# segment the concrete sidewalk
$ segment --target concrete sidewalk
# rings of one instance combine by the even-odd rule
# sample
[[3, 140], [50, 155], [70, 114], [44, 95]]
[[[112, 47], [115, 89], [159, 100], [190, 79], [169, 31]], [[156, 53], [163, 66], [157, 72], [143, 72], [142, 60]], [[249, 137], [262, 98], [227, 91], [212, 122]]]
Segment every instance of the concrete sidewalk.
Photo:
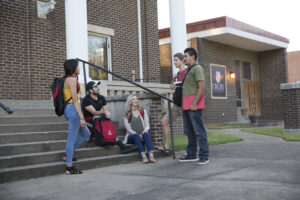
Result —
[[0, 199], [8, 200], [13, 199], [19, 200], [24, 199], [33, 200], [76, 199], [81, 200], [85, 199], [116, 200], [126, 199], [135, 200], [141, 199], [148, 200], [181, 199], [185, 200], [206, 199], [238, 200], [249, 199], [277, 200], [281, 199], [288, 200], [300, 200], [300, 142], [286, 142], [278, 138], [242, 132], [235, 129], [230, 130], [221, 130], [221, 132], [226, 132], [243, 137], [245, 141], [241, 142], [214, 146], [210, 147], [211, 162], [205, 166], [198, 166], [197, 162], [187, 163], [180, 163], [176, 160], [169, 158], [158, 159], [157, 164], [149, 164], [145, 165], [140, 163], [127, 164], [91, 170], [86, 170], [84, 174], [71, 176], [61, 175], [15, 182], [0, 185]]

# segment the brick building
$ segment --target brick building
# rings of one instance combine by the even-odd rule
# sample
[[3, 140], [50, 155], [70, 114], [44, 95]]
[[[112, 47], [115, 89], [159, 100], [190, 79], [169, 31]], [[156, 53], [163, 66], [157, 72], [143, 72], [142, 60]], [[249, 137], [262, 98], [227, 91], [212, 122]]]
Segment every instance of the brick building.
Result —
[[[199, 57], [198, 62], [205, 69], [206, 87], [205, 91], [206, 101], [206, 109], [204, 113], [204, 118], [206, 123], [227, 122], [232, 122], [236, 121], [245, 122], [249, 114], [263, 120], [283, 120], [282, 105], [282, 97], [279, 84], [287, 82], [286, 57], [286, 50], [289, 40], [285, 38], [247, 24], [228, 17], [220, 17], [213, 19], [187, 24], [187, 31], [188, 45], [198, 50]], [[166, 83], [172, 73], [171, 63], [170, 28], [159, 30], [160, 46], [161, 81]], [[216, 76], [220, 76], [223, 83], [216, 83]]]
[[289, 52], [287, 53], [288, 71], [288, 82], [291, 83], [295, 82], [299, 80], [300, 80], [300, 51], [292, 51], [294, 52]]
[[[49, 2], [49, 0], [38, 1], [34, 0], [23, 1], [15, 0], [1, 0], [0, 6], [0, 99], [25, 100], [43, 100], [50, 99], [50, 91], [49, 87], [54, 77], [58, 77], [63, 75], [63, 62], [67, 58], [66, 25], [67, 8], [66, 3], [71, 1], [66, 0], [57, 0], [53, 11], [46, 15], [46, 19], [38, 17], [37, 6], [39, 2]], [[93, 62], [128, 78], [139, 77], [139, 71], [138, 12], [137, 0], [122, 1], [118, 0], [86, 0], [86, 6], [87, 10], [88, 56], [89, 61]], [[143, 79], [154, 82], [159, 82], [160, 78], [159, 53], [157, 9], [157, 0], [140, 0], [140, 6], [142, 47]], [[89, 68], [89, 78], [94, 80], [101, 79], [115, 80], [117, 79]], [[79, 31], [84, 28], [79, 22], [73, 31]], [[84, 8], [77, 13], [71, 10], [71, 14], [80, 15]], [[79, 81], [82, 82], [82, 76]]]

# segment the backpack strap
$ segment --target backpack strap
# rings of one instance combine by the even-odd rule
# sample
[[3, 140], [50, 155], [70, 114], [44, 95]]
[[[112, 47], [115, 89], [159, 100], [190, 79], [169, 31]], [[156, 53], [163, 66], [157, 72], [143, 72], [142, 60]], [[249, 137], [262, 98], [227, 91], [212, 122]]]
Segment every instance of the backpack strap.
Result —
[[[140, 111], [140, 113], [144, 121], [144, 111], [143, 107]], [[130, 112], [128, 120], [128, 122], [130, 122], [132, 118], [132, 112]]]
[[[77, 78], [76, 79], [77, 83], [76, 87], [77, 91], [77, 95], [79, 93], [80, 89], [80, 84]], [[64, 104], [67, 104], [72, 98], [71, 96]], [[63, 82], [64, 82], [66, 78], [63, 78]], [[69, 77], [73, 77], [74, 76], [67, 76]], [[74, 78], [75, 78], [76, 77], [74, 77]]]
[[144, 121], [144, 111], [143, 107], [140, 111], [140, 113]]

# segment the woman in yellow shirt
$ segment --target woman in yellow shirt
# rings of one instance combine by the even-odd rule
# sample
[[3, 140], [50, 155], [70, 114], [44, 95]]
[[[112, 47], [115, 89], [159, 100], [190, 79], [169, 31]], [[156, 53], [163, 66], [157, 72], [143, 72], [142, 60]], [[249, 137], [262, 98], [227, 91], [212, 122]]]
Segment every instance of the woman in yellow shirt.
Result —
[[[68, 122], [69, 123], [68, 128], [68, 133], [66, 145], [66, 174], [79, 174], [83, 173], [72, 165], [73, 156], [75, 149], [79, 147], [82, 142], [91, 134], [87, 127], [84, 118], [80, 105], [80, 94], [81, 90], [80, 85], [77, 79], [77, 75], [79, 74], [80, 70], [78, 65], [78, 61], [74, 59], [70, 59], [65, 61], [64, 66], [65, 74], [64, 79], [65, 77], [63, 92], [64, 100], [67, 104], [64, 110], [64, 115]], [[79, 131], [80, 135], [77, 137]]]

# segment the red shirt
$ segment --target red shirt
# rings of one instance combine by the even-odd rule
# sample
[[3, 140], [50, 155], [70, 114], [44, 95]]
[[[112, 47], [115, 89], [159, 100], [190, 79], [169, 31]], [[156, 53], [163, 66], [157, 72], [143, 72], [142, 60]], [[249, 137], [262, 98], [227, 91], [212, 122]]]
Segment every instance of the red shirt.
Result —
[[187, 71], [187, 68], [186, 68], [183, 70], [178, 72], [177, 77], [177, 81], [178, 81], [182, 82], [184, 78]]

